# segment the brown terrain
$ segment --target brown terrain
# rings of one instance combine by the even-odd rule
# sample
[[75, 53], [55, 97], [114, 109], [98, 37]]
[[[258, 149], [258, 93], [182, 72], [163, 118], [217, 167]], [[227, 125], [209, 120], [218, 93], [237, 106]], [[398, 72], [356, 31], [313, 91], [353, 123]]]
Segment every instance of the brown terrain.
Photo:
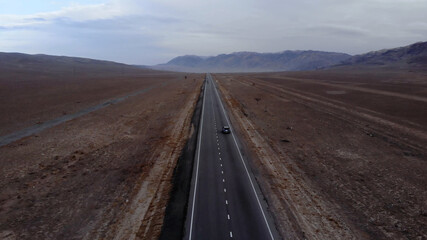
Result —
[[[173, 172], [187, 140], [195, 130], [191, 120], [205, 75], [161, 72], [109, 62], [72, 58], [10, 54], [0, 55], [0, 239], [155, 239], [159, 237], [172, 187]], [[230, 111], [233, 125], [242, 138], [243, 145], [250, 150], [250, 163], [283, 239], [427, 239], [427, 73], [423, 67], [342, 66], [331, 70], [296, 72], [245, 74], [218, 74], [214, 75]], [[37, 128], [49, 126], [43, 130], [9, 143], [1, 138], [32, 127]], [[56, 124], [51, 124], [57, 119], [70, 119]]]
[[284, 239], [427, 239], [427, 74], [425, 70], [344, 67], [331, 70], [300, 72], [253, 74], [214, 74], [232, 114], [232, 123], [246, 140], [247, 147], [253, 150], [251, 160], [255, 174], [275, 219], [276, 225]]
[[93, 72], [75, 73], [56, 72], [45, 69], [41, 72], [36, 70], [5, 68], [0, 68], [0, 137], [57, 118], [121, 97], [146, 89], [147, 91], [52, 127], [4, 146], [0, 147], [0, 239], [156, 239], [159, 234], [171, 184], [172, 172], [182, 148], [190, 132], [190, 121], [200, 90], [204, 75], [190, 75], [152, 71], [120, 66], [116, 68], [117, 72], [102, 71], [116, 67], [108, 65]]

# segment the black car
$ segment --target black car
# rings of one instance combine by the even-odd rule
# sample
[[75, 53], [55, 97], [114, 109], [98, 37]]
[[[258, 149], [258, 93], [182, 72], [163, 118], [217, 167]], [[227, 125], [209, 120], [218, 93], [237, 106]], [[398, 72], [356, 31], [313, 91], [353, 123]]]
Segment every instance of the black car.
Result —
[[231, 131], [229, 126], [224, 126], [222, 129], [222, 133], [227, 134], [229, 134]]

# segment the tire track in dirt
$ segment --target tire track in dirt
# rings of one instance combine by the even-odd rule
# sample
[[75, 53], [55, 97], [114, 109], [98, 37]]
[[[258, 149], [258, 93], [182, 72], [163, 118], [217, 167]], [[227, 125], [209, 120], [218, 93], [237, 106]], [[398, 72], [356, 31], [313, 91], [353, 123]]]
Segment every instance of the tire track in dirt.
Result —
[[[385, 140], [391, 141], [399, 145], [404, 145], [414, 149], [424, 149], [424, 147], [418, 143], [420, 142], [427, 141], [427, 135], [425, 131], [421, 130], [419, 125], [411, 122], [406, 122], [407, 126], [402, 125], [388, 120], [383, 117], [381, 113], [354, 106], [349, 107], [342, 102], [322, 97], [317, 95], [299, 91], [294, 89], [291, 90], [282, 86], [277, 86], [276, 84], [258, 83], [254, 86], [259, 89], [270, 93], [280, 98], [280, 94], [273, 92], [278, 91], [285, 94], [290, 95], [300, 100], [299, 103], [309, 106], [316, 110], [326, 112], [335, 116], [336, 117], [349, 122], [355, 123], [363, 128], [361, 123], [355, 119], [361, 118], [366, 121], [375, 123], [381, 125], [383, 130], [385, 128], [397, 130], [401, 132], [401, 136], [414, 136], [419, 138], [419, 142], [401, 141], [402, 137], [395, 136], [391, 134], [373, 126], [370, 126], [374, 132], [367, 132], [367, 134], [380, 134], [384, 136]], [[240, 83], [250, 87], [252, 82], [247, 82], [239, 81]], [[344, 112], [354, 117], [355, 118], [349, 118], [345, 117], [345, 114], [341, 114], [338, 112]], [[319, 109], [319, 104], [324, 106]], [[257, 85], [264, 86], [261, 88]]]
[[26, 128], [4, 136], [0, 136], [0, 147], [1, 147], [13, 142], [40, 132], [46, 129], [56, 126], [60, 124], [77, 118], [109, 106], [113, 104], [116, 104], [126, 100], [127, 99], [147, 92], [152, 90], [156, 88], [165, 86], [171, 82], [166, 82], [161, 84], [160, 84], [143, 89], [118, 98], [110, 99], [102, 103], [79, 111], [75, 113], [66, 115], [55, 119]]
[[[250, 122], [243, 125], [249, 139], [263, 139], [265, 144], [254, 145], [254, 150], [265, 166], [264, 158], [272, 158], [274, 167], [269, 169], [261, 180], [272, 186], [266, 190], [274, 194], [267, 194], [275, 213], [293, 212], [304, 215], [291, 201], [287, 202], [277, 198], [279, 208], [275, 209], [274, 198], [278, 191], [293, 191], [289, 185], [280, 185], [271, 178], [285, 177], [289, 180], [288, 174], [295, 175], [300, 184], [307, 187], [311, 191], [320, 193], [340, 191], [335, 196], [327, 194], [320, 195], [307, 195], [325, 200], [326, 196], [333, 197], [326, 200], [331, 202], [332, 209], [336, 210], [345, 226], [350, 228], [350, 234], [358, 239], [381, 239], [422, 237], [426, 232], [422, 230], [423, 212], [422, 187], [407, 173], [406, 169], [422, 164], [425, 151], [423, 127], [416, 124], [408, 124], [396, 123], [394, 118], [387, 117], [382, 113], [358, 107], [342, 102], [294, 89], [290, 89], [286, 84], [280, 85], [249, 77], [235, 79], [231, 77], [220, 81], [231, 89], [221, 89], [230, 95], [229, 104], [234, 106], [238, 121]], [[297, 132], [305, 138], [296, 138], [291, 128], [289, 132], [291, 143], [285, 147], [280, 142], [280, 137], [288, 135], [283, 132], [276, 135], [263, 127], [280, 126], [282, 117], [285, 124], [290, 124], [283, 109], [289, 110], [290, 119], [303, 121], [306, 126], [303, 130], [311, 129], [313, 133]], [[346, 147], [346, 138], [341, 145], [334, 141], [330, 144], [319, 142], [319, 136], [328, 141], [333, 133], [324, 133], [328, 131], [341, 130], [345, 127], [352, 130], [343, 130], [344, 137], [356, 137], [355, 141], [349, 140]], [[249, 105], [248, 96], [259, 98], [265, 99], [265, 109]], [[275, 222], [287, 227], [292, 220], [292, 216], [279, 216], [280, 220]], [[296, 216], [295, 220], [304, 232], [307, 225], [301, 224], [301, 219]], [[362, 139], [368, 141], [372, 146], [354, 144]], [[419, 165], [420, 170], [414, 168], [410, 174], [423, 173], [423, 167]], [[358, 147], [367, 150], [367, 154], [358, 154]], [[307, 224], [318, 223], [314, 216]], [[319, 176], [322, 171], [326, 172], [331, 177]], [[331, 235], [325, 239], [340, 239]], [[341, 161], [349, 158], [355, 158], [345, 163]], [[293, 238], [287, 234], [284, 230], [282, 236]], [[413, 130], [420, 133], [414, 138]], [[306, 137], [316, 135], [312, 141]], [[310, 115], [320, 118], [310, 120]], [[325, 121], [338, 126], [328, 126]], [[297, 111], [302, 111], [306, 114], [298, 115]], [[236, 99], [231, 98], [231, 94], [236, 94]], [[290, 105], [300, 105], [292, 109]], [[384, 164], [390, 159], [390, 165]], [[278, 116], [277, 121], [271, 116]], [[421, 162], [416, 162], [415, 158], [420, 159]], [[292, 194], [289, 198], [296, 199]], [[266, 117], [258, 115], [265, 113]], [[256, 121], [257, 116], [262, 120]], [[310, 215], [305, 216], [310, 220]], [[371, 148], [377, 149], [371, 152]], [[323, 129], [318, 131], [319, 126]], [[377, 155], [371, 153], [381, 153]]]
[[404, 94], [386, 91], [371, 89], [354, 86], [347, 86], [338, 84], [334, 84], [325, 82], [320, 82], [319, 80], [309, 79], [304, 79], [289, 77], [282, 77], [284, 76], [275, 78], [276, 79], [284, 80], [282, 79], [294, 81], [306, 83], [326, 86], [343, 89], [364, 92], [369, 93], [378, 94], [386, 96], [396, 97], [411, 100], [418, 101], [427, 103], [427, 98], [423, 97]]
[[190, 133], [190, 122], [197, 100], [198, 94], [201, 88], [196, 88], [196, 91], [192, 92], [192, 97], [183, 108], [180, 115], [175, 118], [174, 124], [169, 136], [160, 144], [151, 155], [150, 161], [155, 163], [147, 176], [141, 176], [141, 180], [137, 183], [135, 196], [132, 198], [124, 213], [116, 219], [114, 226], [110, 226], [105, 238], [102, 232], [89, 234], [83, 239], [127, 239], [131, 240], [136, 239], [156, 239], [160, 234], [164, 215], [165, 207], [169, 198], [169, 194], [171, 186], [171, 179], [176, 162], [187, 139]]
[[303, 176], [291, 162], [286, 160], [283, 154], [277, 155], [278, 152], [273, 145], [264, 139], [247, 117], [243, 116], [243, 111], [239, 108], [239, 104], [232, 98], [229, 92], [220, 85], [220, 89], [223, 93], [226, 101], [232, 111], [235, 120], [241, 128], [244, 135], [257, 156], [259, 163], [264, 170], [268, 180], [262, 180], [264, 191], [270, 192], [268, 199], [273, 212], [278, 220], [276, 223], [280, 225], [278, 228], [282, 236], [286, 239], [357, 239], [356, 235], [334, 211], [331, 203], [321, 198], [319, 194], [308, 183]]

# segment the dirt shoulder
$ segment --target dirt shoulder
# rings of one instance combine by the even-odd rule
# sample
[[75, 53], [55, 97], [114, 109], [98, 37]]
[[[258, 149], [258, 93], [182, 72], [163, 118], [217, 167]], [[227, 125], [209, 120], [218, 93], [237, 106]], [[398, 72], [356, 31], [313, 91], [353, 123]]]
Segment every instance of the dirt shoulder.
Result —
[[[427, 95], [419, 94], [427, 91], [427, 80], [422, 73], [412, 80], [398, 78], [394, 75], [392, 83], [381, 85], [391, 77], [389, 73], [348, 73], [346, 78], [342, 73], [324, 72], [257, 74], [239, 75], [235, 74], [215, 75], [232, 111], [235, 121], [245, 136], [255, 156], [253, 163], [255, 174], [263, 190], [282, 236], [286, 239], [422, 239], [427, 237], [426, 227], [427, 194], [427, 168], [425, 164], [427, 107], [419, 98], [424, 99]], [[405, 97], [411, 94], [410, 84], [417, 98]], [[405, 91], [398, 92], [400, 84]]]
[[[112, 81], [104, 91], [100, 87], [98, 97], [86, 102], [87, 105], [138, 90], [152, 84], [161, 84], [161, 86], [139, 95], [131, 97], [122, 102], [114, 104], [0, 148], [0, 164], [2, 165], [0, 177], [0, 234], [1, 238], [18, 239], [154, 239], [160, 234], [160, 229], [171, 183], [171, 174], [190, 130], [190, 119], [200, 91], [203, 75], [189, 75], [187, 79], [181, 74], [157, 74], [154, 79], [144, 82], [149, 76], [134, 79], [125, 87], [120, 87], [121, 81]], [[50, 100], [52, 109], [60, 109], [60, 105], [68, 106], [68, 100], [64, 100], [62, 105], [54, 103], [55, 97]], [[86, 97], [83, 84], [79, 98]], [[44, 116], [56, 116], [58, 110]], [[28, 122], [33, 122], [35, 118], [31, 117]], [[50, 106], [43, 106], [45, 112]], [[73, 111], [71, 106], [65, 111]], [[17, 127], [10, 125], [12, 130]]]

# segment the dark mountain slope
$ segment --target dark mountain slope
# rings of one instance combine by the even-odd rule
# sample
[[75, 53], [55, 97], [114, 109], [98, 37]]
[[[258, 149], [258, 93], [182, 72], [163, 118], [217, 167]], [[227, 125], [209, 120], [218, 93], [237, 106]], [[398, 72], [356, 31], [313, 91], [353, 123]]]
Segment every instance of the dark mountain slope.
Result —
[[344, 61], [342, 65], [402, 65], [400, 66], [409, 65], [423, 66], [427, 65], [427, 42], [420, 42], [403, 47], [396, 48], [370, 52], [368, 53], [354, 56]]
[[152, 71], [154, 70], [142, 69], [134, 66], [108, 61], [96, 60], [84, 58], [57, 56], [43, 55], [41, 54], [33, 55], [18, 53], [0, 53], [0, 72], [3, 76], [17, 74], [37, 74], [37, 76], [50, 75], [55, 75], [63, 77], [75, 75], [83, 76], [84, 75], [89, 76], [110, 74], [111, 75], [120, 75], [126, 73], [131, 73], [145, 71]]

